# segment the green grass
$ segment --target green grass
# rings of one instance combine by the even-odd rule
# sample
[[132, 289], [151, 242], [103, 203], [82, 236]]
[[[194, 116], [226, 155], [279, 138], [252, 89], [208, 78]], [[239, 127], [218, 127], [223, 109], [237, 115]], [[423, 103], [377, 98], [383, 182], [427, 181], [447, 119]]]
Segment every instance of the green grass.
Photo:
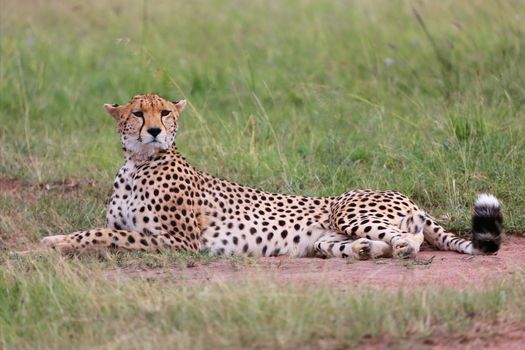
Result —
[[[160, 348], [165, 349], [248, 348], [345, 348], [387, 338], [392, 345], [407, 346], [407, 338], [419, 343], [436, 342], [446, 334], [448, 342], [455, 338], [464, 340], [467, 335], [484, 341], [499, 333], [505, 325], [525, 322], [525, 303], [522, 297], [525, 290], [525, 277], [519, 273], [509, 283], [493, 285], [490, 289], [461, 292], [424, 289], [386, 293], [362, 289], [350, 293], [322, 286], [301, 288], [280, 286], [273, 282], [249, 279], [240, 284], [218, 284], [203, 286], [179, 285], [154, 279], [110, 280], [103, 276], [102, 264], [95, 261], [66, 261], [53, 255], [16, 258], [3, 256], [2, 263], [6, 265], [0, 272], [0, 319], [1, 343], [7, 348], [69, 348], [73, 343], [75, 348]], [[481, 325], [486, 330], [472, 334], [472, 329]]]
[[[104, 224], [105, 200], [123, 156], [112, 119], [103, 111], [102, 103], [123, 103], [136, 93], [155, 92], [172, 99], [187, 98], [190, 104], [182, 116], [177, 145], [192, 164], [215, 175], [271, 191], [311, 195], [333, 195], [355, 188], [394, 189], [405, 193], [433, 215], [446, 218], [444, 225], [459, 232], [468, 231], [470, 211], [477, 192], [493, 192], [502, 202], [508, 233], [523, 234], [525, 225], [525, 87], [525, 7], [521, 1], [327, 1], [300, 0], [282, 1], [67, 1], [25, 2], [6, 0], [0, 14], [0, 179], [17, 179], [22, 195], [0, 194], [0, 249], [24, 249], [46, 236]], [[95, 266], [92, 273], [74, 261], [34, 261], [23, 269], [4, 259], [0, 267], [0, 337], [3, 344], [18, 346], [67, 347], [81, 334], [83, 347], [98, 344], [116, 348], [125, 344], [162, 344], [251, 347], [304, 345], [311, 341], [342, 339], [337, 345], [351, 345], [363, 338], [361, 331], [371, 329], [388, 338], [433, 336], [444, 325], [472, 325], [464, 308], [480, 300], [490, 304], [501, 296], [524, 291], [523, 282], [482, 292], [421, 295], [347, 294], [317, 287], [310, 292], [271, 286], [269, 291], [258, 286], [195, 289], [133, 280], [114, 286], [96, 274], [108, 265]], [[180, 262], [178, 256], [136, 257], [146, 267]], [[81, 183], [74, 191], [56, 185], [67, 181]], [[510, 310], [520, 301], [511, 296], [501, 303]], [[133, 264], [135, 257], [103, 264]], [[456, 316], [447, 313], [446, 304], [461, 312]], [[401, 336], [393, 330], [395, 323], [404, 326]], [[207, 257], [192, 257], [195, 263], [206, 263]], [[482, 316], [494, 322], [499, 313]], [[123, 337], [114, 335], [126, 328]], [[437, 300], [429, 305], [426, 297]]]

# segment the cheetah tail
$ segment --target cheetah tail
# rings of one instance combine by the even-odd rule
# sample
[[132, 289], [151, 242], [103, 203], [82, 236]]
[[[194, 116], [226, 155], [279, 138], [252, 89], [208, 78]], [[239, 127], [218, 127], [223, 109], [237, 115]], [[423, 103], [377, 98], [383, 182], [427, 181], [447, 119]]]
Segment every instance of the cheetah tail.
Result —
[[451, 232], [447, 232], [434, 218], [427, 214], [424, 230], [424, 236], [426, 241], [440, 250], [455, 251], [467, 254], [487, 254], [494, 253], [499, 250], [501, 239], [501, 235], [503, 219], [499, 202], [494, 196], [486, 194], [481, 194], [476, 201], [472, 215], [472, 240], [467, 240], [459, 237], [455, 234]]
[[473, 248], [483, 254], [498, 252], [501, 241], [501, 235], [503, 220], [500, 204], [495, 196], [487, 194], [480, 194], [476, 200], [472, 216], [472, 240]]

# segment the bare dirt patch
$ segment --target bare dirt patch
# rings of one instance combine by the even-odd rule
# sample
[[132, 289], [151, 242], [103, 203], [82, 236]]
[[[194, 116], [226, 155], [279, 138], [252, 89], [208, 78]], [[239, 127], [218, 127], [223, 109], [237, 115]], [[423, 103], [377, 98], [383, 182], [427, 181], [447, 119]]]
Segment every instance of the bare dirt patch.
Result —
[[451, 336], [447, 333], [437, 334], [435, 339], [429, 339], [422, 341], [413, 340], [401, 341], [393, 341], [387, 338], [363, 342], [355, 349], [362, 350], [367, 350], [372, 349], [376, 350], [399, 349], [428, 349], [437, 350], [460, 349], [473, 349], [496, 350], [502, 349], [511, 350], [521, 350], [525, 348], [525, 326], [521, 324], [509, 323], [511, 324], [495, 324], [497, 325], [479, 324], [474, 326], [471, 331], [459, 336]]
[[59, 181], [48, 183], [43, 183], [38, 185], [39, 188], [49, 192], [50, 191], [56, 191], [64, 193], [76, 192], [83, 188], [90, 187], [95, 187], [97, 184], [95, 180], [88, 178], [84, 178], [70, 177], [63, 181]]
[[15, 179], [7, 178], [0, 177], [0, 193], [4, 194], [11, 197], [22, 199], [27, 203], [33, 202], [36, 198], [35, 192], [31, 191], [31, 186], [26, 184], [21, 181]]
[[96, 184], [94, 180], [87, 178], [77, 178], [73, 177], [69, 178], [64, 181], [52, 182], [45, 182], [37, 184], [28, 183], [14, 178], [5, 177], [0, 174], [0, 250], [33, 249], [39, 248], [34, 233], [39, 227], [31, 227], [31, 220], [27, 220], [26, 214], [33, 211], [37, 212], [39, 201], [47, 197], [56, 198], [76, 198], [80, 192], [89, 187], [94, 187]]
[[92, 187], [96, 186], [96, 182], [92, 179], [86, 178], [80, 178], [72, 177], [62, 181], [34, 184], [29, 184], [16, 179], [4, 177], [0, 177], [0, 193], [1, 193], [10, 197], [22, 200], [25, 204], [29, 204], [37, 200], [39, 195], [53, 192], [57, 192], [63, 194], [77, 193], [81, 189], [87, 187]]
[[[492, 256], [469, 256], [451, 252], [435, 251], [427, 248], [419, 253], [416, 260], [381, 259], [376, 261], [355, 261], [340, 259], [316, 259], [280, 257], [274, 258], [240, 259], [225, 258], [213, 261], [208, 264], [185, 267], [147, 269], [122, 269], [110, 270], [106, 272], [108, 278], [113, 279], [142, 278], [151, 279], [159, 279], [186, 285], [194, 285], [236, 283], [257, 279], [264, 281], [270, 280], [278, 284], [287, 285], [293, 284], [301, 286], [314, 285], [327, 285], [344, 291], [360, 287], [391, 291], [395, 291], [401, 288], [414, 289], [426, 287], [447, 288], [459, 290], [469, 290], [489, 287], [493, 284], [508, 280], [517, 273], [525, 270], [525, 237], [511, 236], [505, 238], [499, 252]], [[492, 324], [480, 324], [460, 336], [451, 337], [448, 331], [432, 340], [420, 341], [416, 339], [404, 341], [383, 339], [362, 342], [358, 349], [383, 349], [400, 348], [435, 349], [525, 349], [525, 325], [510, 323], [504, 320], [500, 323]]]
[[456, 253], [430, 250], [421, 251], [415, 260], [380, 259], [375, 261], [358, 261], [339, 259], [315, 259], [282, 257], [250, 259], [219, 259], [208, 264], [189, 267], [158, 268], [145, 270], [137, 269], [125, 269], [111, 270], [107, 272], [108, 278], [127, 278], [132, 277], [161, 279], [194, 284], [239, 282], [260, 277], [284, 284], [317, 285], [328, 285], [343, 289], [359, 287], [367, 287], [390, 290], [395, 290], [400, 287], [411, 288], [435, 286], [457, 289], [470, 289], [474, 287], [483, 287], [493, 282], [509, 278], [518, 271], [525, 271], [525, 237], [510, 236], [505, 238], [501, 248], [497, 255], [489, 256], [469, 256]]

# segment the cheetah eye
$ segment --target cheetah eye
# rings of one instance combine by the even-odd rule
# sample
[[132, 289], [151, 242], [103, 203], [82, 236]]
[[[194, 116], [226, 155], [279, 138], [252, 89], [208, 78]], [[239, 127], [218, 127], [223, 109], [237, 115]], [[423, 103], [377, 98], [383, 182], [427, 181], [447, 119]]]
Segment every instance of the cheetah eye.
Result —
[[168, 115], [172, 112], [169, 110], [162, 110], [161, 112], [161, 116], [163, 116], [163, 117]]
[[136, 111], [131, 113], [136, 116], [136, 117], [143, 118], [143, 112], [141, 111]]

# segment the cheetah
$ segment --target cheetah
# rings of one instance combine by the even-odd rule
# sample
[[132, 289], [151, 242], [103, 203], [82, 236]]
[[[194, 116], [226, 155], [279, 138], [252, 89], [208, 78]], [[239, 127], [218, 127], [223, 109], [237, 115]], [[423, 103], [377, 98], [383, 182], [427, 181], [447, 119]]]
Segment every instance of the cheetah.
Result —
[[354, 258], [362, 260], [381, 257], [414, 258], [425, 240], [437, 249], [469, 254], [492, 254], [497, 252], [500, 246], [503, 219], [498, 200], [492, 195], [482, 194], [477, 198], [472, 216], [472, 240], [465, 240], [446, 230], [410, 199], [397, 191], [353, 190], [338, 196], [324, 197], [309, 197], [271, 193], [221, 179], [194, 168], [177, 150], [175, 141], [180, 115], [186, 104], [185, 100], [171, 102], [155, 94], [135, 95], [126, 105], [104, 104], [105, 109], [115, 119], [125, 155], [125, 161], [116, 176], [107, 210], [106, 227], [80, 231], [71, 234], [50, 236], [42, 239], [43, 244], [65, 254], [78, 254], [104, 250], [127, 251], [161, 251], [166, 250], [207, 251], [215, 255], [277, 256]]

